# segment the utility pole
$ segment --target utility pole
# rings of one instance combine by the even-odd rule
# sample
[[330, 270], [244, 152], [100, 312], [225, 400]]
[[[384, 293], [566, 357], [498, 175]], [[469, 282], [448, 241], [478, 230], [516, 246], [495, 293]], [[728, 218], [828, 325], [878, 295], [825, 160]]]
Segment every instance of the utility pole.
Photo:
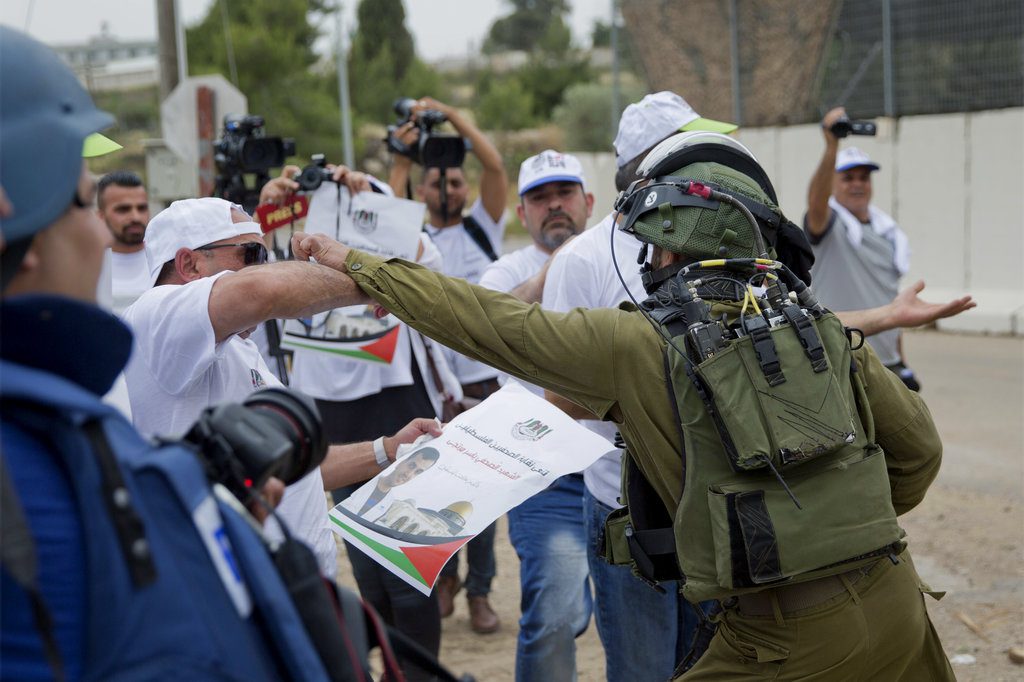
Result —
[[337, 5], [337, 22], [336, 26], [337, 34], [337, 63], [341, 128], [343, 160], [345, 165], [351, 168], [355, 168], [354, 151], [352, 133], [350, 101], [347, 72], [347, 43], [343, 25], [343, 4], [339, 1]]
[[179, 67], [178, 42], [175, 0], [156, 0], [158, 40], [158, 59], [160, 86], [160, 101], [165, 100], [179, 83]]
[[617, 135], [619, 118], [622, 113], [621, 104], [620, 68], [618, 28], [619, 22], [619, 13], [616, 0], [611, 0], [611, 28], [612, 74], [612, 97], [611, 134], [613, 138]]

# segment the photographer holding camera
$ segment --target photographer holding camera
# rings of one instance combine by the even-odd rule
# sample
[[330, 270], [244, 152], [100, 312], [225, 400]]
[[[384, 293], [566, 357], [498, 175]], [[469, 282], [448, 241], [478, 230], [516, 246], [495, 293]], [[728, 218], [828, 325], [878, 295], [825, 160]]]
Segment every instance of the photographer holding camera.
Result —
[[[875, 135], [875, 125], [869, 122], [850, 120], [842, 106], [828, 111], [821, 121], [826, 147], [808, 188], [808, 208], [803, 224], [814, 252], [815, 262], [811, 271], [815, 292], [824, 305], [836, 311], [858, 310], [887, 305], [897, 297], [900, 279], [910, 268], [910, 252], [907, 237], [891, 216], [872, 204], [872, 173], [880, 167], [856, 146], [839, 150], [840, 138], [850, 135]], [[919, 391], [920, 385], [913, 372], [904, 362], [900, 329], [891, 329], [866, 338], [885, 366], [898, 375], [908, 388]], [[923, 289], [923, 282], [914, 286]]]
[[[389, 146], [395, 152], [388, 184], [400, 196], [408, 192], [410, 170], [414, 161], [423, 164], [422, 176], [416, 188], [416, 197], [426, 203], [429, 219], [424, 228], [443, 256], [445, 274], [477, 283], [485, 269], [500, 256], [505, 226], [508, 180], [501, 156], [489, 139], [459, 111], [430, 97], [398, 101], [395, 109], [408, 120], [389, 131]], [[494, 542], [495, 528], [493, 524], [469, 543], [467, 550], [469, 568], [466, 583], [472, 629], [480, 634], [495, 633], [501, 623], [487, 599], [495, 573]], [[445, 355], [467, 398], [482, 400], [499, 388], [496, 370], [445, 348]], [[459, 145], [432, 132], [432, 128], [445, 120], [449, 121], [481, 163], [482, 170], [478, 197], [464, 216], [468, 187], [463, 169]], [[454, 596], [461, 588], [457, 555], [444, 566], [437, 588], [442, 617], [452, 614]]]

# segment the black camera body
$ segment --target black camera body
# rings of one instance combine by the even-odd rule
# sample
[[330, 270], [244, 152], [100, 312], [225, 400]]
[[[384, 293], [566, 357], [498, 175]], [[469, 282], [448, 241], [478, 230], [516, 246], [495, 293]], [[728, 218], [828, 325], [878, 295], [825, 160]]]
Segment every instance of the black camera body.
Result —
[[199, 453], [209, 481], [222, 484], [240, 500], [246, 503], [272, 475], [288, 485], [298, 480], [320, 465], [326, 454], [327, 446], [315, 402], [303, 394], [283, 388], [269, 388], [254, 392], [241, 403], [227, 403], [207, 408], [181, 441]]
[[851, 119], [846, 116], [842, 116], [829, 129], [836, 138], [844, 138], [850, 135], [873, 136], [877, 134], [877, 125], [872, 121]]
[[[264, 119], [257, 115], [240, 116], [229, 114], [224, 117], [224, 128], [219, 139], [214, 142], [214, 159], [217, 171], [214, 195], [239, 204], [251, 214], [258, 202], [259, 192], [269, 179], [269, 169], [285, 166], [286, 158], [295, 154], [295, 144], [293, 139], [266, 136]], [[247, 185], [245, 174], [255, 174], [254, 187]]]
[[295, 155], [295, 144], [293, 139], [265, 136], [264, 119], [257, 115], [238, 116], [228, 114], [224, 119], [224, 129], [220, 138], [214, 142], [215, 161], [220, 172], [265, 173], [271, 169], [283, 166], [287, 157]]
[[394, 110], [401, 119], [397, 124], [389, 125], [386, 141], [389, 149], [393, 152], [407, 157], [416, 163], [428, 168], [434, 167], [442, 169], [462, 167], [467, 149], [466, 143], [461, 136], [434, 132], [434, 127], [445, 122], [447, 118], [443, 112], [435, 110], [424, 110], [417, 113], [415, 121], [420, 131], [417, 145], [406, 145], [395, 136], [398, 128], [413, 119], [412, 109], [417, 100], [410, 98], [399, 98], [394, 105]]
[[333, 172], [326, 167], [326, 158], [324, 154], [314, 154], [311, 158], [311, 163], [305, 167], [292, 178], [298, 183], [300, 191], [309, 192], [315, 191], [321, 186], [323, 182], [334, 182], [333, 176]]

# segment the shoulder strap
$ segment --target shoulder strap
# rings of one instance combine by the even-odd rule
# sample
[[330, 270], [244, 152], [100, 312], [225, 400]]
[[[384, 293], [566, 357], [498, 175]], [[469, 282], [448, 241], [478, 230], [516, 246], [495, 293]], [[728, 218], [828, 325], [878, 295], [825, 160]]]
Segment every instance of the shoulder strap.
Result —
[[82, 426], [94, 451], [103, 482], [103, 495], [134, 585], [139, 588], [150, 584], [156, 580], [157, 572], [149, 547], [142, 519], [132, 506], [132, 501], [119, 464], [106, 436], [102, 422], [98, 419], [91, 419]]
[[[677, 559], [673, 518], [663, 506], [657, 494], [627, 449], [624, 465], [627, 469], [626, 482], [626, 493], [632, 530], [627, 540], [631, 555], [638, 571], [646, 581], [655, 583], [683, 578]], [[670, 347], [665, 347], [664, 366], [668, 399], [672, 408], [678, 435], [678, 445], [682, 468], [681, 481], [685, 486], [686, 464], [685, 440], [669, 362]]]
[[463, 216], [463, 225], [466, 231], [476, 244], [488, 257], [493, 262], [499, 258], [494, 251], [492, 244], [486, 233], [477, 221], [470, 215]]
[[56, 640], [52, 616], [42, 596], [38, 582], [38, 561], [32, 536], [19, 499], [4, 458], [0, 452], [0, 563], [17, 584], [25, 590], [31, 602], [35, 624], [43, 644], [44, 654], [55, 680], [62, 682], [66, 679], [63, 663]]

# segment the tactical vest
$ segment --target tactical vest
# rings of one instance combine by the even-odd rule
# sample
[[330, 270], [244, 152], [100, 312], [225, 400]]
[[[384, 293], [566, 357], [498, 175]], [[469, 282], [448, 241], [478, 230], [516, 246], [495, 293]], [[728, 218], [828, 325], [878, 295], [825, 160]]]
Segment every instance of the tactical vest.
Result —
[[629, 454], [623, 465], [623, 495], [628, 506], [611, 514], [606, 524], [604, 555], [613, 563], [631, 563], [636, 574], [649, 582], [680, 579], [685, 598], [694, 602], [752, 592], [838, 573], [901, 551], [904, 545], [892, 503], [884, 453], [874, 441], [873, 421], [846, 329], [833, 314], [789, 304], [775, 315], [755, 316], [737, 339], [732, 336], [739, 304], [717, 304], [710, 312], [730, 317], [732, 324], [712, 325], [702, 331], [675, 303], [659, 304], [652, 298], [643, 305], [671, 342], [666, 348], [665, 366], [680, 427], [681, 453], [684, 485], [680, 501], [671, 520]]

